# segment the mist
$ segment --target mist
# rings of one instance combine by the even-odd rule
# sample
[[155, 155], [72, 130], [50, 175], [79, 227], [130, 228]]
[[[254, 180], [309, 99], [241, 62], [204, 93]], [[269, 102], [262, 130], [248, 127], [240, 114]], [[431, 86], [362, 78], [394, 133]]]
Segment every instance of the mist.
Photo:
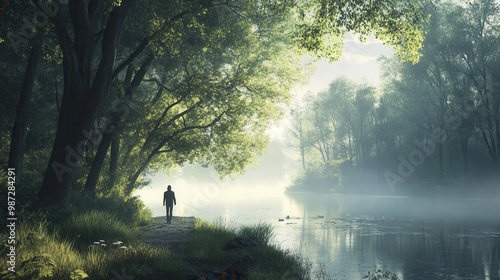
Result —
[[496, 0], [447, 1], [409, 0], [347, 1], [323, 0], [291, 1], [242, 0], [7, 1], [0, 2], [0, 152], [2, 188], [0, 195], [5, 207], [0, 216], [8, 224], [0, 229], [0, 238], [4, 241], [1, 279], [280, 279], [313, 280], [341, 279], [398, 280], [429, 279], [500, 279], [500, 31], [500, 2]]
[[[211, 167], [203, 167], [199, 165], [188, 165], [163, 173], [157, 173], [151, 177], [150, 185], [135, 192], [147, 206], [152, 209], [155, 216], [159, 216], [164, 214], [160, 196], [166, 189], [166, 185], [171, 185], [175, 191], [179, 201], [178, 214], [183, 215], [199, 216], [201, 212], [220, 202], [229, 201], [242, 202], [249, 196], [256, 196], [281, 195], [299, 171], [296, 157], [280, 139], [274, 139], [270, 143], [263, 155], [243, 174], [231, 177], [223, 178]], [[218, 217], [214, 215], [212, 219]]]

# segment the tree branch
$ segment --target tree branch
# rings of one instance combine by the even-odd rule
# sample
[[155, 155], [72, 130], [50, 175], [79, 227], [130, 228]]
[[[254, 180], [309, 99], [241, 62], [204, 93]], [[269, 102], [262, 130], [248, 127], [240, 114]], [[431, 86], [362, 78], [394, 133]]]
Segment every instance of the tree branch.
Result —
[[173, 89], [169, 88], [162, 83], [158, 78], [151, 78], [149, 79], [144, 79], [145, 82], [154, 82], [159, 86], [164, 89], [170, 92], [171, 92], [175, 91]]
[[[151, 141], [152, 138], [162, 123], [164, 118], [171, 108], [180, 103], [187, 95], [184, 95], [182, 98], [166, 107], [162, 115], [157, 121], [153, 130], [149, 133], [147, 138], [141, 148], [140, 154], [144, 153], [145, 150], [147, 146]], [[201, 101], [200, 101], [195, 104], [194, 105], [175, 116], [166, 123], [166, 127], [168, 127], [178, 119], [196, 108], [200, 103], [201, 105]]]
[[154, 55], [151, 54], [145, 61], [141, 67], [132, 80], [129, 86], [128, 87], [125, 97], [130, 96], [133, 94], [144, 78], [144, 77], [148, 70], [151, 65], [154, 58]]
[[119, 65], [114, 71], [112, 77], [113, 82], [123, 69], [124, 69], [138, 56], [139, 56], [149, 43], [150, 37], [148, 37], [143, 40], [135, 50], [135, 51], [130, 54], [128, 58]]

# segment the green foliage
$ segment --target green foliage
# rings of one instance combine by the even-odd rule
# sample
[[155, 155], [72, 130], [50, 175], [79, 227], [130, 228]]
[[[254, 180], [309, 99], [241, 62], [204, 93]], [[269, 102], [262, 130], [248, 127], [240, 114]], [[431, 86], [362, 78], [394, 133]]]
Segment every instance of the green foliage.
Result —
[[[163, 247], [157, 248], [152, 247], [141, 244], [134, 246], [113, 245], [110, 241], [106, 245], [103, 241], [96, 245], [91, 245], [87, 251], [83, 253], [85, 259], [84, 261], [87, 273], [89, 274], [91, 279], [108, 279], [114, 276], [114, 272], [119, 274], [124, 273], [137, 277], [146, 276], [155, 273], [175, 270], [175, 267], [167, 262], [178, 264], [180, 263], [172, 257], [167, 249]], [[176, 269], [181, 269], [181, 266]]]
[[93, 210], [107, 213], [113, 216], [116, 220], [133, 228], [145, 225], [152, 221], [152, 211], [145, 207], [143, 202], [137, 197], [131, 197], [127, 199], [119, 196], [109, 197], [93, 197], [83, 192], [84, 193], [77, 193], [72, 197], [71, 202], [68, 206], [61, 206], [61, 205], [48, 208], [44, 208], [45, 216], [48, 220], [50, 222], [56, 225], [63, 223], [72, 217], [85, 214]]
[[[134, 190], [148, 184], [147, 175], [160, 169], [168, 169], [187, 163], [198, 163], [212, 166], [223, 176], [241, 173], [263, 152], [269, 140], [265, 131], [274, 122], [282, 118], [294, 85], [304, 80], [299, 58], [304, 48], [322, 57], [337, 58], [340, 52], [343, 33], [353, 31], [364, 37], [372, 33], [392, 45], [403, 58], [415, 60], [422, 36], [421, 23], [426, 21], [422, 15], [423, 5], [421, 1], [405, 1], [393, 7], [393, 1], [323, 1], [276, 2], [247, 0], [222, 2], [206, 1], [149, 1], [146, 5], [140, 2], [114, 0], [98, 7], [90, 7], [83, 20], [96, 27], [95, 34], [105, 34], [104, 30], [112, 30], [106, 37], [120, 33], [122, 39], [116, 50], [116, 65], [126, 62], [122, 72], [113, 78], [112, 84], [103, 88], [102, 99], [86, 92], [77, 97], [66, 82], [80, 79], [82, 91], [95, 90], [90, 81], [99, 81], [97, 74], [100, 52], [91, 52], [90, 56], [67, 62], [81, 61], [80, 77], [67, 75], [73, 67], [62, 67], [63, 56], [68, 56], [67, 48], [99, 49], [104, 39], [85, 38], [92, 32], [82, 32], [80, 37], [69, 43], [60, 38], [73, 38], [59, 34], [71, 29], [71, 22], [82, 20], [74, 18], [81, 13], [66, 12], [67, 5], [58, 6], [61, 28], [43, 24], [36, 33], [44, 35], [43, 54], [33, 91], [33, 105], [25, 123], [27, 132], [23, 177], [27, 184], [26, 203], [34, 201], [45, 172], [53, 172], [47, 165], [55, 138], [70, 133], [75, 139], [81, 137], [82, 131], [77, 129], [56, 133], [59, 115], [68, 121], [80, 119], [82, 110], [73, 110], [83, 104], [96, 102], [96, 108], [102, 108], [89, 123], [95, 123], [95, 130], [107, 129], [102, 124], [114, 123], [113, 144], [106, 146], [103, 135], [89, 142], [96, 146], [84, 154], [71, 184], [79, 195], [91, 170], [98, 170], [95, 195], [107, 197], [112, 196], [129, 197]], [[2, 87], [10, 94], [2, 95], [2, 129], [10, 130], [22, 81], [28, 45], [20, 47], [20, 59], [2, 55]], [[11, 34], [20, 28], [19, 15], [8, 14], [3, 34]], [[111, 18], [111, 13], [123, 18], [123, 27], [119, 30], [108, 28], [102, 19]], [[8, 133], [3, 133], [0, 154], [3, 160], [8, 153]], [[32, 18], [36, 6], [21, 4], [18, 11]], [[137, 223], [147, 222], [146, 213], [136, 216]], [[7, 55], [9, 46], [4, 42], [0, 47]], [[101, 145], [102, 155], [96, 158], [96, 149]], [[81, 97], [83, 102], [61, 102], [61, 100], [77, 100]], [[120, 13], [130, 8], [134, 12]]]
[[[139, 244], [126, 247], [110, 245], [104, 248], [91, 249], [76, 250], [73, 242], [68, 242], [57, 233], [49, 233], [47, 222], [25, 221], [17, 231], [16, 242], [16, 262], [20, 264], [16, 269], [16, 274], [6, 271], [6, 262], [0, 266], [2, 279], [11, 276], [15, 279], [27, 280], [38, 279], [112, 279], [114, 270], [120, 274], [122, 269], [126, 268], [126, 272], [133, 276], [140, 277], [156, 272], [176, 273], [177, 269], [183, 275], [183, 265], [181, 260], [172, 258], [166, 248], [156, 248]], [[7, 252], [7, 246], [0, 251], [4, 256]], [[8, 235], [2, 234], [1, 239], [5, 240]], [[110, 223], [102, 225], [108, 226]]]
[[270, 224], [260, 223], [259, 224], [246, 226], [240, 228], [238, 232], [238, 236], [243, 236], [252, 238], [258, 242], [260, 244], [271, 244], [273, 240], [274, 235], [273, 228]]
[[421, 55], [419, 51], [422, 45], [424, 37], [424, 25], [430, 19], [426, 11], [429, 1], [414, 1], [408, 0], [395, 2], [391, 0], [385, 1], [339, 1], [317, 0], [313, 1], [301, 2], [295, 9], [298, 24], [295, 31], [299, 45], [308, 50], [315, 52], [319, 55], [335, 60], [339, 58], [341, 53], [344, 35], [349, 31], [359, 34], [362, 40], [372, 34], [386, 43], [393, 46], [396, 54], [404, 60], [417, 62]]
[[134, 229], [122, 222], [117, 220], [115, 216], [109, 213], [96, 210], [92, 210], [82, 214], [77, 214], [69, 218], [66, 222], [61, 225], [60, 231], [62, 235], [70, 240], [74, 240], [81, 248], [82, 245], [87, 246], [93, 242], [99, 240], [119, 240], [130, 241], [134, 239]]
[[[378, 94], [373, 87], [365, 84], [358, 84], [343, 78], [334, 79], [327, 90], [309, 98], [299, 114], [294, 113], [293, 139], [296, 149], [300, 149], [306, 167], [304, 173], [294, 184], [295, 189], [304, 184], [324, 185], [333, 184], [336, 180], [324, 179], [328, 177], [321, 169], [332, 160], [349, 159], [352, 163], [351, 172], [342, 172], [341, 186], [356, 186], [362, 191], [359, 187], [368, 184], [379, 192], [389, 192], [408, 191], [408, 186], [416, 185], [425, 188], [413, 188], [428, 192], [456, 191], [458, 195], [465, 195], [465, 188], [471, 179], [484, 180], [484, 185], [491, 185], [489, 192], [498, 193], [490, 183], [496, 180], [495, 175], [500, 159], [498, 144], [499, 127], [493, 125], [500, 117], [500, 97], [497, 77], [500, 73], [497, 38], [500, 6], [492, 0], [477, 0], [465, 5], [444, 3], [429, 11], [433, 16], [426, 25], [425, 43], [419, 63], [402, 62], [401, 58], [382, 59], [385, 78], [382, 94]], [[406, 161], [410, 165], [411, 172], [404, 174], [400, 167]], [[435, 139], [436, 130], [445, 134], [442, 139]]]
[[70, 279], [73, 280], [82, 280], [90, 277], [82, 270], [80, 269], [75, 269], [77, 270], [71, 272], [70, 275]]
[[[190, 242], [186, 246], [180, 249], [184, 252], [189, 252], [190, 257], [211, 266], [216, 271], [220, 271], [237, 260], [243, 258], [251, 258], [253, 261], [243, 268], [246, 270], [246, 278], [251, 279], [280, 279], [283, 277], [297, 277], [297, 279], [310, 279], [311, 268], [306, 261], [302, 259], [299, 255], [274, 245], [271, 240], [273, 235], [271, 225], [261, 224], [250, 226], [238, 226], [233, 224], [223, 223], [220, 221], [215, 224], [197, 220], [195, 226], [195, 231]], [[259, 246], [236, 250], [227, 251], [223, 249], [227, 241], [237, 236], [246, 236], [258, 240]], [[224, 267], [216, 266], [218, 264], [226, 264]]]
[[19, 273], [22, 277], [26, 277], [26, 278], [35, 280], [40, 279], [46, 279], [50, 277], [54, 276], [53, 271], [56, 266], [56, 262], [52, 259], [50, 254], [44, 253], [41, 255], [35, 256], [22, 262], [19, 268]]
[[[65, 279], [69, 277], [70, 272], [83, 267], [83, 260], [80, 254], [73, 249], [73, 245], [69, 242], [62, 240], [55, 234], [50, 234], [47, 228], [47, 224], [44, 220], [27, 219], [16, 229], [16, 261], [19, 265], [16, 271], [16, 279], [26, 280], [37, 279], [46, 279], [50, 274], [50, 279]], [[7, 234], [1, 234], [2, 241], [6, 239]], [[0, 269], [4, 269], [6, 264], [1, 265]], [[2, 251], [4, 256], [7, 252]]]
[[[76, 250], [75, 246], [61, 237], [57, 232], [49, 233], [46, 222], [32, 222], [23, 224], [19, 229], [17, 239], [19, 245], [16, 249], [16, 261], [21, 264], [16, 272], [16, 279], [26, 280], [37, 279], [110, 279], [119, 275], [127, 275], [141, 279], [165, 278], [172, 279], [186, 279], [196, 271], [211, 269], [218, 271], [228, 266], [238, 259], [245, 258], [253, 261], [249, 264], [248, 279], [262, 279], [267, 277], [271, 279], [278, 279], [286, 275], [303, 279], [310, 279], [310, 272], [311, 266], [297, 255], [289, 251], [281, 249], [272, 244], [272, 226], [264, 224], [243, 227], [229, 226], [221, 223], [213, 224], [197, 220], [195, 232], [191, 235], [191, 240], [174, 252], [170, 252], [166, 247], [153, 247], [134, 242], [132, 247], [109, 238], [107, 243], [102, 241], [83, 250]], [[228, 251], [223, 250], [225, 243], [238, 235], [251, 237], [259, 242], [259, 246], [242, 250]], [[186, 260], [186, 256], [203, 264], [201, 268]], [[6, 275], [5, 264], [1, 264], [2, 276], [13, 276], [12, 272]], [[101, 213], [92, 216], [98, 220], [103, 216], [108, 216]], [[103, 227], [111, 226], [100, 220]], [[84, 223], [88, 223], [85, 219], [80, 219]], [[3, 233], [2, 239], [8, 237]], [[1, 253], [5, 255], [5, 247]]]
[[292, 183], [287, 189], [287, 191], [304, 191], [327, 192], [339, 191], [342, 186], [342, 173], [340, 167], [344, 161], [330, 161], [324, 164], [318, 163], [309, 165], [307, 169], [295, 179]]
[[46, 253], [42, 253], [41, 255], [37, 255], [30, 258], [26, 260], [22, 261], [20, 265], [16, 267], [14, 266], [15, 271], [9, 271], [8, 269], [4, 269], [0, 274], [2, 275], [2, 279], [31, 279], [35, 280], [42, 279], [51, 279], [54, 275], [54, 270], [57, 266], [56, 262], [52, 259], [51, 255]]

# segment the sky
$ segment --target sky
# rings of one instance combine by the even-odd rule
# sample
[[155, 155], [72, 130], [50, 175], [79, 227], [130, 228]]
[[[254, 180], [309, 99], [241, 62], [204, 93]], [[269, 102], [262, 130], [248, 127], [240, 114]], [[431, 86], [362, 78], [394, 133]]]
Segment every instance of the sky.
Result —
[[[345, 40], [342, 55], [339, 60], [332, 62], [325, 60], [320, 60], [314, 63], [315, 72], [311, 76], [308, 82], [304, 85], [298, 85], [292, 91], [295, 100], [300, 100], [309, 93], [315, 94], [327, 89], [331, 81], [339, 77], [344, 76], [356, 82], [363, 83], [367, 83], [377, 87], [381, 85], [380, 79], [381, 75], [380, 64], [377, 59], [382, 56], [391, 56], [393, 53], [392, 48], [384, 44], [373, 37], [369, 37], [365, 43], [360, 43], [355, 35], [348, 34]], [[281, 123], [276, 126], [271, 128], [270, 133], [272, 137], [282, 141], [286, 134], [285, 132], [288, 125], [288, 120], [284, 119]]]
[[316, 71], [311, 78], [310, 82], [306, 85], [297, 89], [298, 94], [310, 91], [314, 93], [326, 89], [331, 81], [337, 77], [341, 76], [345, 76], [357, 82], [367, 82], [376, 86], [379, 82], [380, 72], [377, 58], [383, 55], [392, 55], [392, 48], [385, 45], [380, 41], [372, 37], [368, 38], [365, 43], [360, 43], [354, 35], [349, 34], [344, 41], [344, 46], [342, 55], [338, 61], [332, 62], [321, 60], [316, 63]]
[[[180, 203], [176, 210], [176, 215], [193, 216], [198, 216], [200, 209], [205, 209], [203, 205], [211, 201], [237, 197], [247, 194], [265, 193], [270, 195], [282, 193], [300, 170], [300, 164], [296, 156], [285, 144], [286, 132], [288, 124], [287, 119], [285, 119], [270, 129], [271, 142], [267, 150], [257, 161], [254, 165], [250, 166], [245, 174], [221, 180], [216, 172], [211, 168], [205, 168], [190, 165], [167, 172], [157, 174], [151, 178], [152, 184], [135, 192], [153, 212], [154, 216], [164, 215], [161, 199], [167, 185], [172, 185], [177, 197], [182, 199], [184, 203]], [[315, 71], [311, 76], [309, 82], [303, 85], [298, 85], [292, 90], [292, 94], [296, 100], [300, 100], [308, 93], [314, 94], [326, 89], [331, 81], [337, 77], [344, 76], [356, 82], [366, 82], [376, 87], [380, 84], [380, 66], [377, 58], [383, 55], [387, 56], [392, 55], [392, 49], [374, 38], [368, 38], [365, 43], [361, 43], [352, 35], [348, 35], [345, 40], [343, 53], [339, 60], [334, 62], [323, 60], [315, 62]]]

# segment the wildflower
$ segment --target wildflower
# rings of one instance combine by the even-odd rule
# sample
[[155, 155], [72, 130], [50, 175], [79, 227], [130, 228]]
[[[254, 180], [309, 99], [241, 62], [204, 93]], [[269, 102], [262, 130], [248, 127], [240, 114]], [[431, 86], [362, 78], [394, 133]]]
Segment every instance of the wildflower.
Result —
[[94, 245], [99, 245], [101, 243], [99, 242], [93, 242]]
[[105, 241], [103, 240], [99, 240], [99, 243], [105, 243]]
[[128, 250], [127, 249], [129, 248], [126, 246], [121, 246], [120, 249]]
[[106, 247], [106, 244], [100, 244], [101, 247]]

